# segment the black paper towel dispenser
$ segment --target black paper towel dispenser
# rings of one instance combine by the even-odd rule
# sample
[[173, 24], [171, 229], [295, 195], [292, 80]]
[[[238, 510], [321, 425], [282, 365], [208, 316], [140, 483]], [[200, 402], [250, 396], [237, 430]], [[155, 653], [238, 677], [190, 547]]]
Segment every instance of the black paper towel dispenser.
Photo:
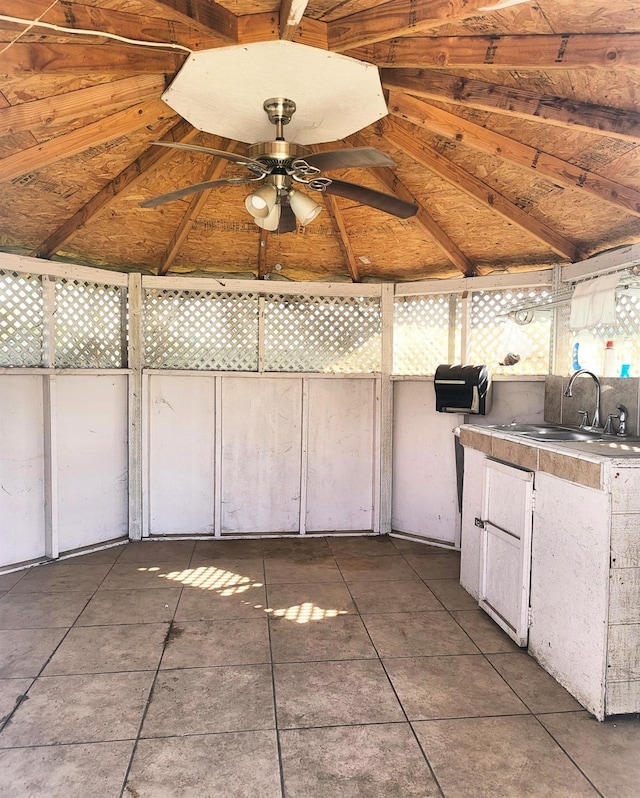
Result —
[[441, 412], [485, 415], [491, 410], [492, 390], [491, 373], [486, 365], [452, 365], [442, 364], [437, 367], [434, 380], [436, 399], [436, 411]]

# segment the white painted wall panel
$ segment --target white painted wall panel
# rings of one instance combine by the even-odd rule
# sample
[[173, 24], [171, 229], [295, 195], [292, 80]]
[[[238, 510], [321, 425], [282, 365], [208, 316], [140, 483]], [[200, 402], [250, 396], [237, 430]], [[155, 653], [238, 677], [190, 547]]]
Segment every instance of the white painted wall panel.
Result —
[[7, 375], [0, 378], [0, 566], [41, 557], [45, 554], [44, 507], [44, 470], [42, 377], [30, 375]]
[[149, 493], [149, 533], [154, 534], [213, 534], [214, 525], [215, 377], [177, 375], [151, 375], [148, 379], [147, 406], [149, 419], [148, 489]]
[[409, 533], [440, 541], [451, 543], [455, 542], [459, 519], [457, 495], [453, 428], [462, 423], [462, 416], [455, 414], [444, 414], [435, 412], [434, 383], [422, 381], [396, 381], [394, 385], [393, 472], [393, 497], [392, 524], [394, 531]]
[[127, 382], [127, 375], [63, 375], [57, 377], [57, 407], [59, 548], [61, 552], [128, 535]]
[[280, 379], [271, 378], [251, 379], [224, 377], [222, 383], [222, 533], [296, 532], [299, 528], [301, 464], [301, 432], [302, 378]]
[[309, 414], [306, 531], [367, 530], [372, 529], [375, 426], [375, 380], [309, 380], [308, 387]]

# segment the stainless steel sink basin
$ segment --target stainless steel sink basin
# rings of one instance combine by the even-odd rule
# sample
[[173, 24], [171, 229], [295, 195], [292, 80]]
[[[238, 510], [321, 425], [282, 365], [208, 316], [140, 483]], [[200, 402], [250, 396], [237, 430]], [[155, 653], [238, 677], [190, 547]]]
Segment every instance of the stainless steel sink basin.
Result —
[[602, 431], [586, 428], [575, 428], [556, 425], [514, 423], [505, 425], [497, 425], [491, 428], [498, 430], [515, 434], [540, 441], [557, 441], [580, 442], [601, 440], [605, 437]]

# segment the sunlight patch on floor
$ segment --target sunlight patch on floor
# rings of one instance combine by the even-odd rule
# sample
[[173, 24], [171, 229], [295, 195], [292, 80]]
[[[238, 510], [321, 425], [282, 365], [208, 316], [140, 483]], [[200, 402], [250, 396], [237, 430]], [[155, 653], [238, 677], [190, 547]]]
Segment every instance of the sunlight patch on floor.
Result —
[[293, 605], [287, 608], [274, 609], [270, 608], [266, 610], [275, 617], [280, 617], [301, 624], [305, 624], [314, 621], [318, 621], [336, 617], [340, 615], [346, 614], [346, 611], [334, 609], [324, 609], [316, 605], [312, 602], [305, 602], [298, 605]]
[[192, 587], [198, 587], [205, 590], [215, 590], [221, 595], [230, 596], [242, 593], [253, 587], [262, 587], [263, 583], [252, 580], [250, 577], [213, 566], [202, 566], [197, 568], [191, 568], [180, 571], [174, 571], [164, 575], [168, 580], [179, 582], [185, 586]]

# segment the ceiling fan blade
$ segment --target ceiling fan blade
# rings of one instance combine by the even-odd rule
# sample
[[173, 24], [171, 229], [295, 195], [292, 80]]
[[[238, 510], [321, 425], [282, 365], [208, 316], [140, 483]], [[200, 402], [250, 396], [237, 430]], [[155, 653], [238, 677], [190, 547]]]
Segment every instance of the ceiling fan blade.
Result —
[[205, 190], [219, 187], [223, 185], [231, 185], [246, 184], [256, 182], [252, 179], [231, 178], [212, 181], [208, 181], [188, 186], [141, 202], [140, 206], [146, 208], [152, 208], [181, 198], [185, 196]]
[[297, 227], [296, 218], [291, 208], [288, 204], [281, 204], [281, 210], [280, 221], [278, 226], [277, 233], [283, 233], [294, 232]]
[[233, 153], [201, 146], [179, 143], [155, 141], [157, 142], [150, 142], [154, 145], [167, 147], [194, 152], [200, 152], [204, 153], [228, 160], [238, 165], [247, 167], [255, 172], [266, 173], [264, 165], [259, 162], [249, 158]]
[[416, 214], [418, 210], [417, 205], [402, 200], [394, 196], [373, 190], [366, 187], [338, 180], [334, 180], [323, 190], [328, 194], [340, 196], [372, 207], [400, 218], [408, 218]]
[[395, 167], [396, 163], [390, 156], [374, 148], [365, 147], [334, 150], [316, 153], [303, 158], [308, 164], [324, 171], [356, 167]]

